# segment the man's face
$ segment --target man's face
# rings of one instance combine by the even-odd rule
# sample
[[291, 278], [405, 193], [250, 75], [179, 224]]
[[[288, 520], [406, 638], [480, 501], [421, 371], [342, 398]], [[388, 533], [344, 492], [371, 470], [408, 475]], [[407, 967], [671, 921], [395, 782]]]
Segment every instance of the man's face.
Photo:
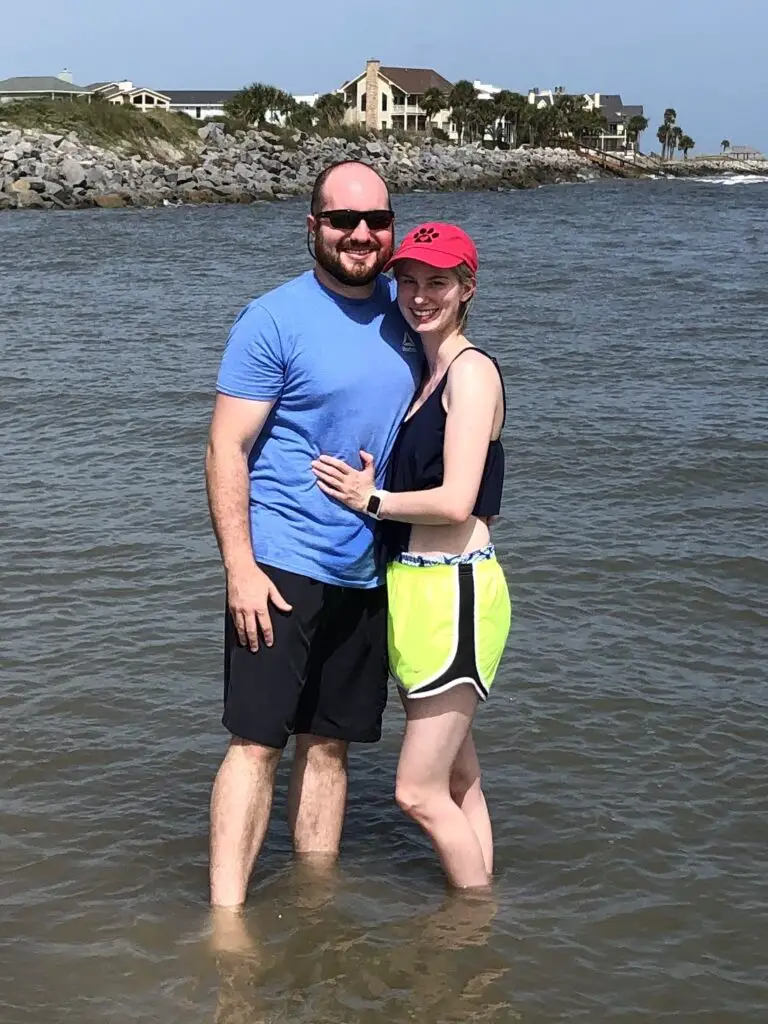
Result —
[[394, 225], [369, 224], [361, 217], [354, 226], [334, 227], [327, 217], [320, 215], [325, 211], [389, 211], [390, 200], [385, 184], [373, 171], [361, 165], [352, 164], [335, 169], [325, 183], [320, 212], [308, 217], [308, 227], [314, 238], [316, 261], [325, 271], [342, 284], [351, 287], [366, 287], [377, 277], [392, 254], [394, 246]]

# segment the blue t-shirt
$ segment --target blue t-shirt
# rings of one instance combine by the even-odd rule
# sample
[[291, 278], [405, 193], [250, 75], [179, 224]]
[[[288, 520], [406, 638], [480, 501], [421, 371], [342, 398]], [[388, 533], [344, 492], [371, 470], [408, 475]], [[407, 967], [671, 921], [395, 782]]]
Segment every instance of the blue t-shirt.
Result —
[[233, 397], [276, 402], [249, 456], [251, 537], [256, 560], [330, 584], [367, 588], [383, 583], [382, 568], [375, 557], [373, 524], [369, 517], [353, 512], [320, 491], [310, 464], [320, 453], [335, 456], [360, 469], [360, 448], [374, 454], [378, 486], [383, 486], [389, 457], [400, 424], [415, 393], [421, 370], [422, 352], [419, 336], [409, 330], [395, 302], [395, 283], [381, 276], [370, 299], [347, 299], [324, 288], [311, 270], [251, 302], [240, 314], [232, 327], [219, 371], [217, 390]]

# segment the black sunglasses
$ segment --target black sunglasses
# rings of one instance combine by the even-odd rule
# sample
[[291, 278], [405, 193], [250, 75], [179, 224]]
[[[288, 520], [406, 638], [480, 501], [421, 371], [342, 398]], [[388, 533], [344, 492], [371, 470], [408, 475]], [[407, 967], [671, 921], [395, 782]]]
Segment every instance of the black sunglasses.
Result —
[[319, 212], [315, 218], [328, 220], [331, 227], [337, 230], [354, 231], [363, 219], [371, 231], [385, 230], [390, 228], [395, 218], [393, 211], [389, 210], [376, 210], [362, 211], [344, 209], [340, 210], [330, 210]]

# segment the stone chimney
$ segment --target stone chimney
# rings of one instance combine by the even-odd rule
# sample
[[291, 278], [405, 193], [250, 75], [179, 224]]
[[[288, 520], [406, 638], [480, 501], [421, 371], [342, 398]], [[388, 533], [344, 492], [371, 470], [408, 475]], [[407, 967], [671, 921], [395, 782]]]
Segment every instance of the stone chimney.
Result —
[[365, 124], [368, 129], [378, 130], [380, 123], [380, 109], [379, 74], [382, 63], [377, 59], [368, 59], [366, 63], [366, 101]]

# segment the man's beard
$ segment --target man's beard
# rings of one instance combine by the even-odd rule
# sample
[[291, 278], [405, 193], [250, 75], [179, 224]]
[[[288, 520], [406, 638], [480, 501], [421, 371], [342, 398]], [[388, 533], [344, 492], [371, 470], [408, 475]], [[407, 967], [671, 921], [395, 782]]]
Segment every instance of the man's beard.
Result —
[[[357, 244], [350, 241], [342, 242], [337, 248], [325, 245], [321, 230], [314, 233], [315, 257], [318, 264], [341, 284], [353, 287], [365, 287], [376, 279], [391, 256], [393, 249], [393, 242], [384, 248], [372, 239], [369, 243]], [[341, 263], [341, 253], [345, 251], [368, 251], [376, 253], [376, 260], [372, 267], [363, 264], [355, 265], [349, 270]]]

